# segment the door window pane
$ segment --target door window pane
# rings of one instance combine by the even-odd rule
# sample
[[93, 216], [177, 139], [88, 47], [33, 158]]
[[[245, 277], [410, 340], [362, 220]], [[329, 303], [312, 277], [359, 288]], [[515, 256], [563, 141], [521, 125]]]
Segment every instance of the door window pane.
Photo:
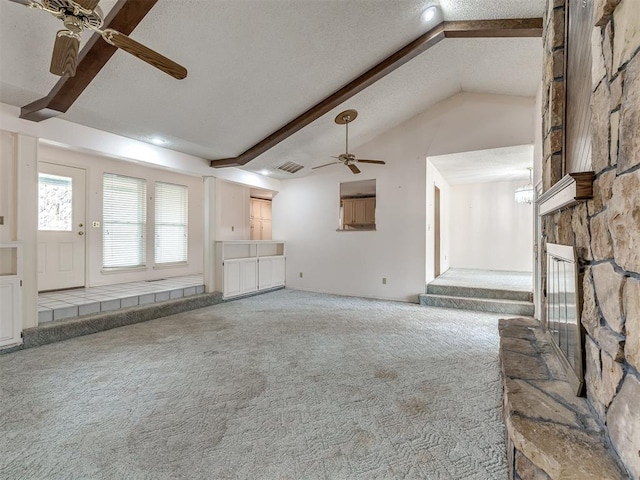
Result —
[[50, 231], [72, 231], [72, 199], [73, 195], [72, 182], [73, 178], [42, 173], [39, 173], [39, 203], [38, 226], [39, 230]]

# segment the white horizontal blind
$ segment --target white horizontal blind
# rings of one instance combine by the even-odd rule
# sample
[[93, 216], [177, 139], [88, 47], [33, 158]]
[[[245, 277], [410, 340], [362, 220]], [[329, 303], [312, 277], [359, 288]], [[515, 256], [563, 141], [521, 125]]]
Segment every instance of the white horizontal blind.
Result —
[[146, 216], [146, 181], [142, 179], [106, 173], [103, 176], [103, 267], [108, 268], [115, 268], [140, 267], [145, 266], [146, 250], [145, 246]]
[[187, 220], [188, 216], [188, 191], [186, 186], [157, 182], [155, 186], [155, 237], [154, 260], [155, 264], [183, 263], [187, 262], [188, 230]]

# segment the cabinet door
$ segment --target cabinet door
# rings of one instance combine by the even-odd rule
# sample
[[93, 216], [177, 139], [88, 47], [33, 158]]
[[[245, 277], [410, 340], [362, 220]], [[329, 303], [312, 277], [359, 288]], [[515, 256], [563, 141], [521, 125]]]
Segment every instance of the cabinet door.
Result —
[[268, 219], [263, 219], [261, 223], [262, 223], [261, 228], [261, 240], [271, 240], [272, 238], [272, 221]]
[[355, 213], [354, 212], [355, 220], [355, 224], [361, 225], [365, 224], [365, 199], [358, 199], [354, 201]]
[[224, 261], [224, 277], [223, 294], [225, 298], [256, 291], [258, 286], [257, 258], [248, 258], [246, 259], [230, 260]]
[[0, 304], [3, 308], [0, 308], [0, 346], [16, 344], [20, 342], [21, 303], [19, 280], [15, 278], [9, 279], [2, 279], [0, 276]]
[[240, 262], [236, 261], [225, 261], [223, 268], [224, 273], [223, 288], [223, 293], [224, 297], [229, 297], [242, 294], [242, 290], [241, 286], [242, 266]]
[[261, 257], [259, 264], [259, 290], [262, 290], [279, 286], [285, 285], [285, 258], [282, 256], [274, 256], [272, 257]]
[[275, 286], [280, 286], [285, 285], [285, 257], [274, 257], [272, 264], [272, 284], [275, 288]]
[[342, 200], [343, 206], [343, 225], [350, 225], [355, 224], [355, 209], [354, 200], [348, 199], [344, 199], [346, 200]]
[[258, 219], [255, 218], [251, 218], [250, 223], [250, 239], [253, 240], [261, 240], [262, 221]]
[[261, 217], [263, 220], [266, 219], [271, 220], [272, 218], [272, 202], [268, 201], [263, 201], [265, 202], [261, 202]]
[[375, 198], [368, 198], [364, 200], [364, 224], [371, 225], [375, 224]]
[[253, 258], [241, 261], [241, 266], [242, 270], [241, 275], [241, 293], [246, 293], [253, 292], [258, 290], [258, 266], [257, 259]]

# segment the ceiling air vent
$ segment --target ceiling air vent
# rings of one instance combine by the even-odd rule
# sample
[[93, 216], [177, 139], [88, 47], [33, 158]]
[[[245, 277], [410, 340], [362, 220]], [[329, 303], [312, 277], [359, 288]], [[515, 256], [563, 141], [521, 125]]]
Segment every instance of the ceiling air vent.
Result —
[[284, 171], [288, 173], [294, 174], [303, 168], [304, 168], [303, 165], [298, 164], [293, 162], [287, 162], [276, 169]]

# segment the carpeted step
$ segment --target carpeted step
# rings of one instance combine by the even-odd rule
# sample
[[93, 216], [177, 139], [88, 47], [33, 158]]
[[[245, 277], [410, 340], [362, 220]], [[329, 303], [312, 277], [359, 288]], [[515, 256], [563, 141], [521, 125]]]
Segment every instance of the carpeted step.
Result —
[[516, 300], [492, 299], [465, 297], [460, 297], [430, 294], [419, 294], [419, 301], [420, 305], [469, 310], [509, 314], [527, 316], [534, 316], [534, 306], [531, 302]]
[[532, 292], [521, 290], [514, 290], [498, 289], [482, 288], [465, 286], [445, 285], [429, 283], [427, 287], [426, 293], [429, 294], [449, 296], [494, 299], [517, 300], [517, 301], [532, 302], [533, 298]]

